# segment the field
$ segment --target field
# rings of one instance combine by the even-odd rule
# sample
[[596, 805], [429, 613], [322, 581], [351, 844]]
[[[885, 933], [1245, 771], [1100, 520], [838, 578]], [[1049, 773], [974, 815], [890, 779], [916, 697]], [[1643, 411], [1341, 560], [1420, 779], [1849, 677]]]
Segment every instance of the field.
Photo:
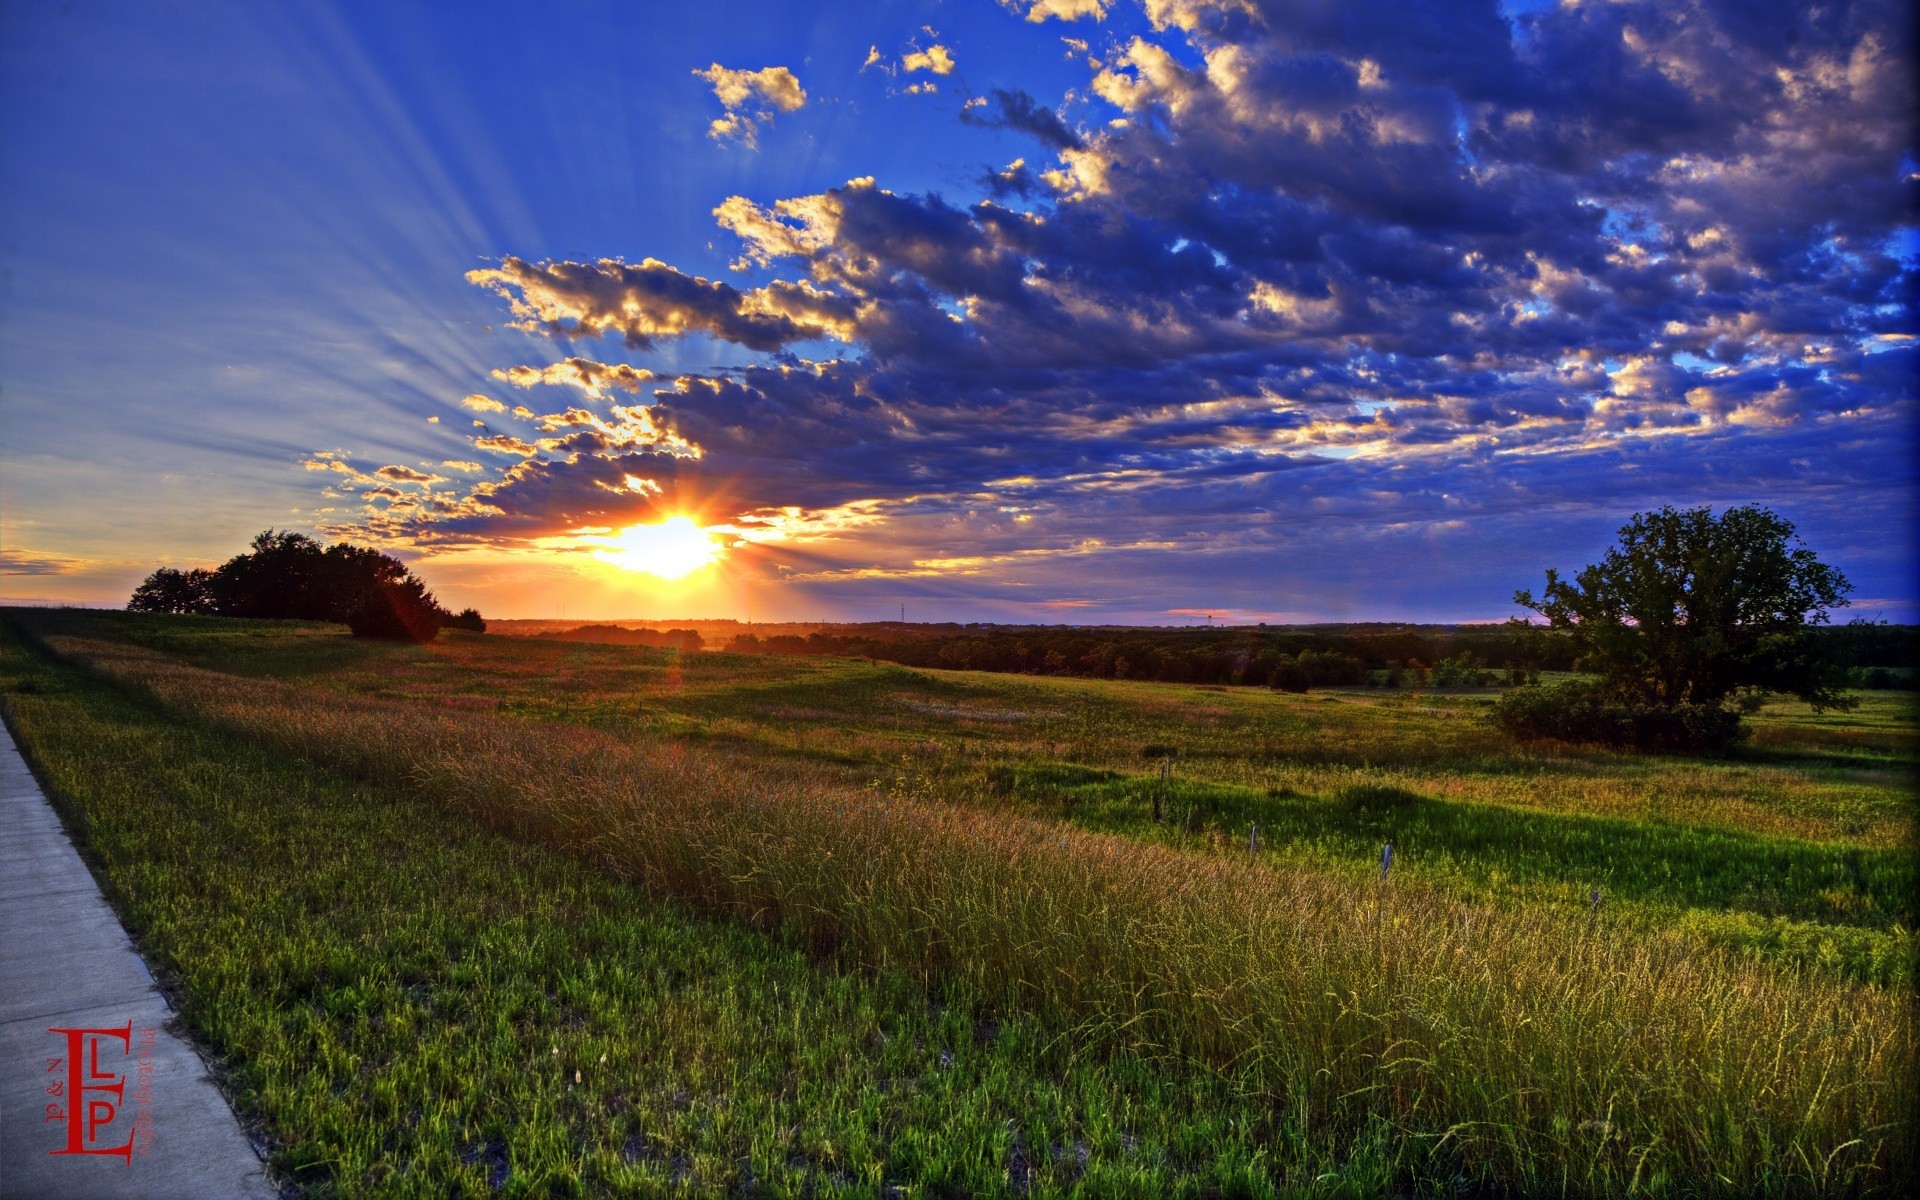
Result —
[[1886, 1189], [1913, 1164], [1914, 712], [1910, 693], [1868, 693], [1844, 715], [1770, 704], [1737, 754], [1694, 759], [1510, 746], [1483, 717], [1491, 692], [1263, 691], [921, 670], [857, 661], [700, 654], [459, 634], [424, 648], [357, 642], [326, 626], [13, 609], [0, 662], [6, 715], [195, 1033], [229, 1065], [228, 1088], [288, 1178], [317, 1194], [1227, 1194], [1804, 1194]]

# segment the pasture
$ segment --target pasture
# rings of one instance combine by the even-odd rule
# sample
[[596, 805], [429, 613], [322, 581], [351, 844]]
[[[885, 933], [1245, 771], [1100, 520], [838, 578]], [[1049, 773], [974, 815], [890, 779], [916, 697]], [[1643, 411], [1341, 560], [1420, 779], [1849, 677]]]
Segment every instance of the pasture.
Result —
[[1748, 745], [1724, 757], [1658, 758], [1582, 748], [1515, 748], [1483, 718], [1492, 693], [1259, 690], [917, 670], [862, 661], [700, 654], [456, 633], [423, 648], [356, 641], [330, 626], [11, 609], [0, 667], [7, 716], [195, 1033], [228, 1064], [227, 1086], [287, 1177], [316, 1194], [1134, 1194], [1802, 1194], [1884, 1189], [1913, 1166], [1914, 711], [1911, 693], [1868, 693], [1850, 714], [1768, 705]]

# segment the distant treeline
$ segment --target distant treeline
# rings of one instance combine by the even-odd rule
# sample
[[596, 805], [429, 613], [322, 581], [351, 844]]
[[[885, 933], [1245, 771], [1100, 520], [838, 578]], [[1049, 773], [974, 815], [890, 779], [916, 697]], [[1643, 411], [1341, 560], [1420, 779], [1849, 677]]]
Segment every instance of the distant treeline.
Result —
[[568, 630], [541, 635], [552, 639], [615, 645], [635, 645], [659, 648], [669, 648], [690, 652], [701, 650], [705, 644], [701, 634], [693, 629], [671, 629], [663, 631], [649, 628], [636, 629], [607, 624], [591, 624]]
[[[1540, 671], [1577, 670], [1579, 651], [1570, 635], [1516, 622], [1484, 626], [1385, 626], [1177, 628], [1107, 628], [878, 625], [763, 638], [743, 633], [725, 647], [732, 652], [868, 658], [918, 667], [1210, 684], [1265, 686], [1297, 691], [1316, 686], [1508, 685], [1532, 682]], [[1920, 627], [1856, 624], [1817, 630], [1823, 649], [1855, 667], [1860, 686], [1911, 686]]]

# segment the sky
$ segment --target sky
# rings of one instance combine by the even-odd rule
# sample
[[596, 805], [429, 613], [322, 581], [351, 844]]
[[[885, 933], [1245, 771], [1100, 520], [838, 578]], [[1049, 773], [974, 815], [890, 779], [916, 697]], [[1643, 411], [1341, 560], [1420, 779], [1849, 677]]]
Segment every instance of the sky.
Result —
[[1915, 555], [1915, 85], [1907, 4], [1466, 0], [900, 0], [870, 3], [192, 3], [8, 0], [0, 26], [0, 601], [118, 605], [150, 569], [217, 564], [269, 526], [382, 547], [409, 561], [445, 603], [498, 617], [828, 619], [1125, 623], [1502, 620], [1514, 590], [1599, 558], [1627, 516], [1661, 506], [1765, 504], [1853, 581], [1856, 615], [1920, 621]]

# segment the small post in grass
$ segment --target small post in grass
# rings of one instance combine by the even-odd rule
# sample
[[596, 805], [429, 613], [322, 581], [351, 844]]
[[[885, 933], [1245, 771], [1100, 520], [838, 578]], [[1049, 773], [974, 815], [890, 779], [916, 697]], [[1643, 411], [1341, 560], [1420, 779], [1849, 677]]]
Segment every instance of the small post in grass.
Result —
[[1392, 862], [1392, 848], [1390, 843], [1385, 843], [1381, 858], [1381, 878], [1384, 883], [1388, 878]]
[[1249, 847], [1250, 853], [1258, 853], [1260, 845], [1260, 837], [1257, 823], [1251, 824], [1249, 839]]

